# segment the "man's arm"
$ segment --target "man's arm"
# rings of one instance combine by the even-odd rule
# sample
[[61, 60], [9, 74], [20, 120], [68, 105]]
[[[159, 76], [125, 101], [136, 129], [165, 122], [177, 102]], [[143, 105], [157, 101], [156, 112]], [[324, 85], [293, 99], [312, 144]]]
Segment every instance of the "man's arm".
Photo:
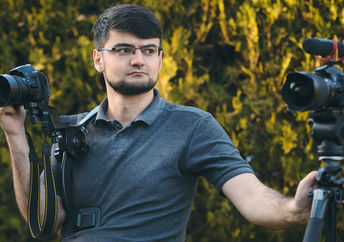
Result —
[[299, 184], [294, 198], [289, 198], [270, 188], [261, 183], [256, 177], [256, 176], [250, 173], [241, 174], [227, 181], [222, 188], [223, 193], [229, 198], [240, 212], [248, 221], [267, 228], [278, 229], [287, 228], [296, 225], [306, 223], [310, 212], [312, 199], [306, 195], [308, 192], [316, 187], [316, 178], [317, 172], [314, 171], [308, 174]]
[[[25, 111], [22, 107], [15, 109], [9, 106], [0, 108], [0, 125], [5, 133], [11, 158], [12, 171], [13, 175], [14, 189], [17, 203], [20, 211], [25, 220], [27, 221], [28, 207], [28, 203], [30, 180], [29, 146], [26, 139], [24, 125], [25, 115]], [[62, 200], [58, 195], [57, 200], [58, 205], [57, 212], [57, 219], [55, 229], [56, 232], [61, 226], [65, 218], [65, 212], [62, 205]], [[41, 181], [40, 202], [40, 220], [42, 223], [43, 220], [45, 204], [45, 186]]]

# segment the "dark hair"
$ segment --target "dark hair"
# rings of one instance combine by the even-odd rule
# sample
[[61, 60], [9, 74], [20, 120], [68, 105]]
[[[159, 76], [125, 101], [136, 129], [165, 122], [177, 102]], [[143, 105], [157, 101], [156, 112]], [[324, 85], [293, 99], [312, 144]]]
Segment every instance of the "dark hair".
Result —
[[122, 32], [127, 32], [131, 33], [140, 38], [146, 39], [151, 38], [159, 38], [161, 46], [162, 37], [163, 33], [161, 25], [159, 21], [152, 12], [152, 11], [144, 7], [135, 5], [127, 4], [123, 4], [106, 9], [103, 14], [101, 14], [95, 23], [92, 30], [94, 34], [95, 45], [97, 49], [102, 48], [109, 35], [109, 31], [112, 29]]

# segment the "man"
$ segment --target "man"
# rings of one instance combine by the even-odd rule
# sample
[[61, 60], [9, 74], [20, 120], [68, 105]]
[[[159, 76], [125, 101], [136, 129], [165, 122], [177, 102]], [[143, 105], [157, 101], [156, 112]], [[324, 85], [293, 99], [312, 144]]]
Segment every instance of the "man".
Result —
[[[100, 212], [99, 226], [74, 230], [71, 216], [64, 210], [62, 186], [57, 181], [58, 193], [58, 210], [56, 231], [62, 227], [62, 241], [184, 241], [186, 229], [199, 176], [204, 176], [212, 183], [222, 195], [230, 199], [243, 216], [253, 223], [270, 228], [285, 228], [306, 222], [310, 208], [310, 199], [306, 194], [316, 186], [316, 172], [312, 172], [300, 182], [294, 198], [287, 198], [262, 184], [256, 177], [250, 166], [243, 160], [225, 132], [210, 114], [195, 108], [182, 106], [169, 103], [160, 98], [159, 93], [154, 87], [157, 81], [162, 62], [162, 30], [159, 22], [150, 10], [142, 7], [131, 5], [121, 5], [106, 10], [96, 22], [93, 28], [96, 48], [93, 52], [94, 65], [97, 71], [103, 74], [106, 86], [107, 97], [100, 106], [95, 119], [87, 127], [86, 141], [91, 149], [79, 157], [72, 167], [73, 178], [71, 186], [73, 193], [73, 203], [77, 209], [88, 208], [98, 208]], [[0, 124], [6, 135], [12, 160], [14, 184], [18, 207], [26, 220], [29, 183], [29, 175], [28, 147], [25, 136], [24, 127], [25, 111], [21, 108], [5, 107], [0, 109]], [[60, 173], [56, 172], [56, 180], [59, 181]], [[44, 194], [44, 185], [40, 193]]]

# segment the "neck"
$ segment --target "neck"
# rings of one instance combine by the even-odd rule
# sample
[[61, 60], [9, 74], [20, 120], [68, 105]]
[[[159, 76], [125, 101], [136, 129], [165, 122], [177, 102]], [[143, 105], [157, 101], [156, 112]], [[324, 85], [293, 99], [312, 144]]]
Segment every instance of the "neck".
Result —
[[146, 93], [130, 96], [125, 96], [115, 92], [110, 95], [108, 94], [108, 109], [106, 112], [106, 118], [109, 120], [116, 120], [121, 123], [124, 128], [129, 122], [130, 122], [138, 117], [152, 101], [154, 97], [154, 93], [153, 89]]

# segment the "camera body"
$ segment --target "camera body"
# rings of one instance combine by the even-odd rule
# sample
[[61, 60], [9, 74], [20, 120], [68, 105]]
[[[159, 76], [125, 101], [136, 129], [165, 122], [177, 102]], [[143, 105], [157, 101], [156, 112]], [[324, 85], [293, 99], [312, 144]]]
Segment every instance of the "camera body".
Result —
[[330, 141], [337, 145], [328, 145], [326, 142], [318, 146], [318, 154], [344, 154], [343, 146], [344, 144], [344, 127], [343, 123], [344, 119], [344, 73], [337, 67], [332, 62], [316, 69], [312, 74], [304, 71], [296, 72], [292, 72], [288, 74], [285, 82], [282, 87], [282, 96], [287, 105], [287, 110], [294, 112], [302, 112], [311, 110], [308, 121], [312, 126], [312, 130], [311, 134], [315, 141], [316, 141], [320, 144], [324, 141]]
[[43, 73], [36, 70], [29, 64], [19, 66], [10, 70], [10, 74], [0, 74], [0, 107], [4, 106], [23, 105], [26, 109], [30, 103], [40, 102], [44, 101], [48, 102], [50, 95], [49, 83], [47, 77]]

